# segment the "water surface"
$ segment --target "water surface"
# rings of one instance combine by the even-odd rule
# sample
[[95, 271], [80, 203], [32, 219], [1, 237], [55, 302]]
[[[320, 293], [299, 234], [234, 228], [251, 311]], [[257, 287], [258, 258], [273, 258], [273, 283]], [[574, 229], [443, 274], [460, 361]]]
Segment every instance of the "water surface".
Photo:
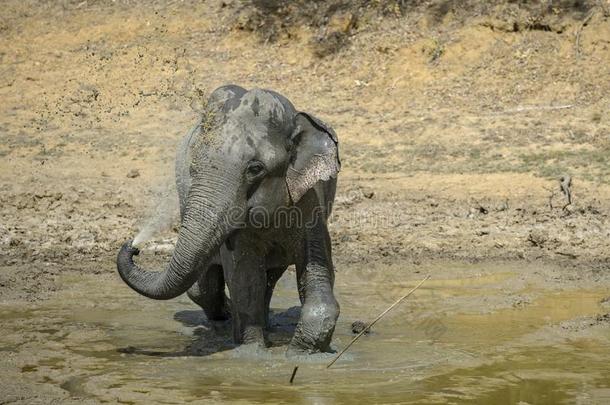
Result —
[[[94, 276], [71, 276], [61, 279], [63, 289], [51, 301], [19, 307], [2, 306], [0, 350], [15, 355], [21, 378], [31, 383], [56, 385], [76, 398], [128, 403], [240, 402], [311, 403], [327, 404], [360, 402], [411, 403], [469, 403], [492, 404], [515, 403], [604, 403], [610, 399], [610, 327], [601, 317], [597, 322], [595, 316], [609, 311], [600, 302], [608, 292], [598, 288], [562, 288], [524, 275], [525, 270], [509, 265], [465, 265], [450, 264], [429, 266], [432, 277], [411, 298], [377, 324], [373, 332], [363, 337], [330, 370], [324, 367], [333, 355], [319, 355], [301, 359], [287, 359], [284, 353], [298, 309], [298, 301], [293, 273], [289, 272], [280, 281], [271, 306], [276, 309], [270, 336], [273, 346], [266, 351], [246, 346], [236, 347], [231, 343], [228, 323], [210, 324], [186, 296], [170, 301], [151, 301], [132, 292], [117, 278], [101, 281]], [[409, 274], [395, 266], [339, 272], [336, 289], [342, 310], [332, 346], [339, 350], [352, 339], [350, 324], [355, 320], [370, 320], [416, 284], [423, 275]], [[292, 369], [297, 363], [300, 367], [294, 384], [288, 384]]]

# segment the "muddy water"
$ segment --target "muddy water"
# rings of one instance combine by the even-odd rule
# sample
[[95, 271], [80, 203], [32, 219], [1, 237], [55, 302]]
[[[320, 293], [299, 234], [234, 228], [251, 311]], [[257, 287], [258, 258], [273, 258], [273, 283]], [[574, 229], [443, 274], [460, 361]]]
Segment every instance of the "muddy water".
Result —
[[[18, 307], [2, 306], [2, 332], [0, 336], [0, 352], [10, 353], [19, 378], [29, 383], [59, 387], [73, 397], [102, 402], [145, 403], [179, 403], [202, 400], [209, 402], [291, 402], [327, 404], [361, 402], [428, 403], [574, 403], [605, 403], [610, 397], [610, 326], [594, 316], [610, 311], [599, 302], [609, 293], [598, 286], [566, 289], [543, 282], [534, 269], [506, 266], [444, 264], [429, 267], [432, 277], [412, 298], [381, 321], [372, 333], [364, 337], [329, 371], [323, 367], [332, 357], [325, 355], [287, 360], [283, 354], [298, 312], [298, 301], [293, 274], [289, 272], [280, 282], [271, 307], [276, 308], [272, 321], [274, 328], [270, 335], [274, 347], [264, 350], [247, 347], [234, 348], [230, 342], [229, 324], [210, 324], [186, 297], [167, 302], [157, 302], [135, 295], [115, 277], [102, 280], [93, 276], [64, 277], [62, 293], [41, 304]], [[358, 319], [371, 319], [416, 283], [420, 274], [407, 274], [402, 268], [389, 266], [356, 270], [350, 268], [337, 275], [337, 294], [343, 310], [333, 344], [339, 350], [352, 338], [349, 324]], [[293, 385], [287, 383], [295, 363], [301, 365]]]

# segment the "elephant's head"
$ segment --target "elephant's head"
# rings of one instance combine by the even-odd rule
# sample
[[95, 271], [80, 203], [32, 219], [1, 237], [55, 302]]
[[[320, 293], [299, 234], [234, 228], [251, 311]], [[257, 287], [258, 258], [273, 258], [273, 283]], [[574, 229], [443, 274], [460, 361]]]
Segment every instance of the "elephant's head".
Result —
[[257, 89], [248, 91], [236, 86], [224, 86], [214, 91], [209, 99], [202, 123], [190, 142], [189, 151], [190, 186], [182, 214], [182, 222], [174, 252], [166, 270], [161, 272], [145, 271], [133, 263], [133, 256], [139, 252], [127, 241], [122, 247], [117, 258], [118, 272], [128, 285], [141, 294], [154, 299], [171, 299], [185, 292], [198, 278], [197, 268], [212, 258], [219, 248], [237, 228], [248, 222], [253, 211], [261, 209], [269, 214], [280, 207], [296, 204], [307, 191], [320, 181], [335, 177], [340, 168], [336, 135], [328, 126], [310, 115], [297, 111], [287, 99], [272, 91]]

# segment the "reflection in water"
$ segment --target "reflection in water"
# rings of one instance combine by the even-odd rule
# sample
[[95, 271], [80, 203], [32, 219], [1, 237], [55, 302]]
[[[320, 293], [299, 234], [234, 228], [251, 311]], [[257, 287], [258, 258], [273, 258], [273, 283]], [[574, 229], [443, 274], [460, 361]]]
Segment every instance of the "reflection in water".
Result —
[[[607, 318], [594, 316], [605, 311], [599, 302], [608, 291], [548, 290], [517, 276], [516, 268], [482, 266], [456, 266], [456, 280], [433, 279], [379, 323], [371, 333], [363, 337], [329, 370], [323, 368], [332, 356], [325, 354], [288, 360], [284, 353], [299, 315], [298, 299], [292, 273], [280, 280], [272, 305], [276, 309], [271, 319], [270, 348], [235, 347], [230, 340], [230, 322], [210, 322], [184, 297], [166, 303], [143, 299], [116, 281], [101, 286], [97, 279], [67, 279], [63, 294], [39, 307], [6, 309], [1, 316], [5, 332], [0, 338], [0, 347], [19, 358], [22, 379], [61, 387], [75, 397], [93, 398], [99, 401], [145, 403], [164, 401], [183, 402], [204, 399], [219, 402], [294, 402], [320, 404], [355, 402], [434, 403], [542, 403], [603, 402], [610, 393], [610, 333]], [[369, 320], [418, 282], [420, 275], [408, 275], [398, 267], [351, 270], [337, 277], [337, 293], [343, 309], [332, 345], [339, 350], [352, 339], [350, 324], [357, 319]], [[301, 364], [294, 385], [288, 383], [294, 364]]]

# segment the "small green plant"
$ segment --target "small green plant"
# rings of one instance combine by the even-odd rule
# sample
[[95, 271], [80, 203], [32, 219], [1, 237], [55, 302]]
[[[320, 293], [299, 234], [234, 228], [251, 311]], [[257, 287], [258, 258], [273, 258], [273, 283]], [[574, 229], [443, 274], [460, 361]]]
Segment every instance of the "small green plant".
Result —
[[478, 148], [473, 148], [469, 150], [469, 157], [472, 159], [480, 159], [481, 155], [481, 150]]
[[429, 54], [430, 54], [430, 63], [435, 64], [433, 63], [438, 63], [438, 61], [443, 54], [445, 50], [444, 45], [437, 37], [433, 41], [433, 46]]
[[595, 112], [594, 114], [593, 112], [592, 118], [591, 118], [593, 122], [597, 123], [601, 122], [602, 116], [603, 115], [599, 112]]

